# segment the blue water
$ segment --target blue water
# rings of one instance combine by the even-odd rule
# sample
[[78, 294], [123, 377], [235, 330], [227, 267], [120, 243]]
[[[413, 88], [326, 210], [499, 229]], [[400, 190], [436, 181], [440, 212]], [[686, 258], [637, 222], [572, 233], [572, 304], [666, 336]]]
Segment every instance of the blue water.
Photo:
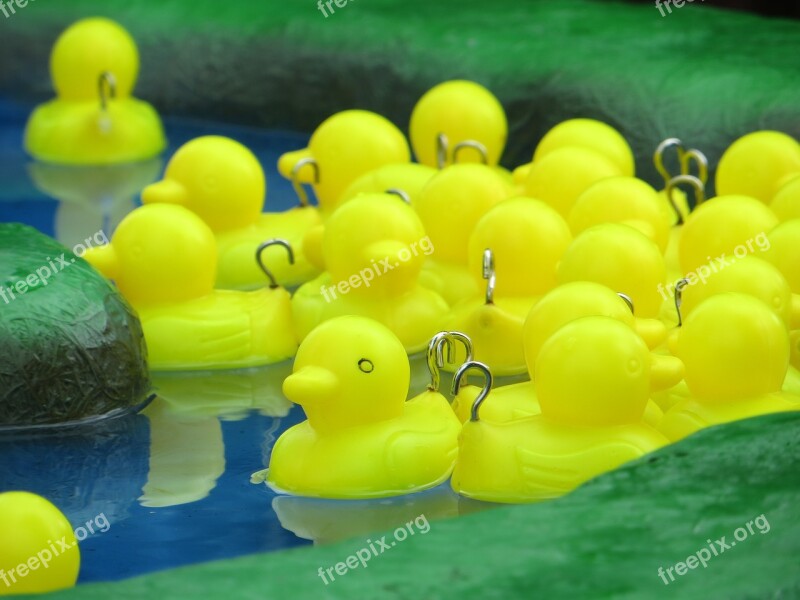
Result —
[[[0, 491], [26, 490], [41, 494], [60, 507], [75, 528], [108, 522], [110, 527], [81, 541], [81, 582], [113, 580], [182, 565], [313, 543], [323, 543], [393, 527], [425, 513], [430, 520], [458, 515], [460, 503], [446, 485], [415, 496], [372, 502], [337, 502], [285, 497], [279, 498], [263, 484], [250, 483], [250, 475], [267, 467], [272, 445], [279, 434], [305, 417], [283, 397], [279, 386], [292, 367], [287, 363], [262, 369], [224, 373], [154, 376], [158, 397], [140, 413], [64, 430], [0, 435]], [[67, 169], [33, 164], [21, 149], [23, 126], [31, 108], [0, 101], [0, 222], [24, 222], [70, 246], [102, 229], [109, 237], [117, 223], [140, 202], [136, 191], [163, 173], [163, 160], [117, 169]], [[283, 210], [297, 203], [291, 185], [278, 175], [275, 166], [280, 153], [306, 146], [307, 136], [167, 118], [165, 122], [170, 145], [167, 157], [184, 142], [199, 135], [218, 134], [234, 137], [252, 149], [264, 165], [268, 181], [268, 210]], [[424, 367], [416, 360], [411, 393], [422, 392], [427, 382]]]

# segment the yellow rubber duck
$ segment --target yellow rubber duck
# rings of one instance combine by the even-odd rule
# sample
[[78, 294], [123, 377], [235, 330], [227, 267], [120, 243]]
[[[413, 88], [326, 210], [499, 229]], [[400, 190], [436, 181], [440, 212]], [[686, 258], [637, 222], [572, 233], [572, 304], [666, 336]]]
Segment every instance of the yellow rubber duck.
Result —
[[[637, 328], [649, 340], [655, 338], [666, 339], [666, 327], [658, 319], [662, 304], [667, 296], [665, 288], [666, 270], [664, 259], [654, 241], [640, 231], [627, 225], [616, 223], [604, 223], [587, 229], [577, 236], [565, 253], [558, 269], [558, 280], [561, 284], [573, 281], [594, 281], [626, 295], [632, 302], [636, 316], [642, 318]], [[646, 328], [652, 329], [652, 333], [644, 334]]]
[[61, 34], [54, 46], [50, 61], [51, 78], [57, 95], [55, 99], [37, 107], [27, 123], [24, 142], [26, 151], [39, 161], [78, 165], [104, 165], [147, 160], [160, 154], [167, 145], [160, 119], [152, 106], [131, 96], [138, 75], [139, 59], [136, 44], [128, 32], [118, 24], [106, 18], [91, 18], [77, 21]]
[[385, 326], [366, 318], [350, 315], [327, 321], [314, 330], [300, 345], [291, 375], [285, 380], [283, 388], [286, 396], [303, 407], [308, 419], [284, 432], [273, 447], [266, 484], [278, 491], [303, 496], [334, 498], [378, 498], [406, 494], [434, 487], [448, 479], [455, 463], [460, 425], [446, 400], [438, 394], [425, 394], [405, 402], [411, 372], [404, 348], [398, 338]]
[[[415, 203], [425, 185], [438, 171], [430, 167], [414, 163], [385, 165], [358, 177], [342, 194], [340, 204], [348, 201], [362, 193], [393, 193], [410, 203]], [[324, 236], [324, 224], [319, 224], [308, 231], [303, 240], [303, 252], [310, 262], [320, 270], [325, 270], [325, 264], [322, 252], [322, 240]]]
[[488, 211], [476, 224], [469, 241], [468, 267], [478, 286], [486, 279], [485, 290], [475, 297], [464, 299], [455, 306], [447, 322], [447, 329], [464, 332], [474, 343], [477, 360], [486, 364], [497, 376], [510, 376], [526, 373], [522, 336], [522, 327], [531, 306], [544, 294], [555, 287], [557, 266], [572, 238], [568, 226], [559, 213], [543, 202], [531, 198], [519, 197], [501, 201]]
[[779, 220], [783, 222], [796, 219], [800, 219], [800, 175], [797, 175], [787, 181], [778, 191], [770, 203], [770, 207]]
[[743, 136], [735, 141], [722, 155], [716, 173], [716, 189], [719, 196], [743, 195], [755, 198], [766, 204], [770, 202], [781, 187], [800, 172], [800, 143], [789, 135], [776, 131], [756, 131]]
[[716, 295], [704, 301], [685, 319], [677, 340], [676, 354], [685, 364], [685, 380], [691, 396], [678, 402], [665, 415], [658, 428], [670, 439], [676, 441], [706, 427], [764, 414], [800, 409], [797, 399], [781, 390], [786, 377], [790, 353], [789, 337], [783, 322], [770, 308], [761, 301], [748, 295], [731, 292]]
[[[594, 477], [666, 445], [668, 439], [642, 421], [650, 390], [650, 353], [642, 339], [625, 324], [609, 317], [585, 317], [565, 325], [545, 343], [538, 358], [534, 380], [542, 414], [499, 423], [481, 419], [480, 406], [489, 395], [488, 385], [477, 398], [469, 421], [464, 424], [459, 440], [459, 453], [451, 484], [455, 492], [471, 498], [494, 502], [530, 502], [561, 496]], [[461, 367], [454, 381], [454, 387], [466, 371], [472, 368], [488, 371], [481, 363], [471, 362]]]
[[351, 314], [372, 318], [390, 328], [410, 354], [423, 350], [433, 335], [441, 329], [448, 310], [447, 303], [436, 293], [419, 285], [419, 276], [424, 259], [436, 250], [413, 209], [401, 199], [392, 194], [362, 194], [339, 207], [326, 223], [322, 247], [328, 271], [298, 289], [292, 300], [293, 322], [301, 340], [321, 323], [334, 317]]
[[702, 267], [724, 266], [739, 248], [744, 248], [744, 252], [751, 252], [757, 237], [764, 235], [778, 225], [779, 221], [769, 208], [755, 198], [744, 196], [718, 196], [707, 201], [694, 210], [684, 224], [679, 241], [679, 258], [682, 271], [685, 275], [697, 271]]
[[434, 254], [425, 262], [421, 279], [423, 285], [437, 292], [451, 305], [465, 298], [477, 296], [480, 292], [480, 287], [468, 269], [470, 235], [477, 223], [489, 209], [499, 202], [513, 196], [513, 188], [507, 180], [490, 167], [478, 164], [457, 164], [445, 168], [432, 177], [419, 196], [412, 204], [436, 250]]
[[496, 97], [486, 88], [472, 81], [454, 80], [438, 84], [426, 92], [417, 103], [412, 112], [409, 128], [411, 143], [418, 163], [440, 169], [458, 162], [478, 162], [494, 167], [499, 163], [506, 143], [508, 126], [504, 109]]
[[[232, 139], [220, 136], [203, 136], [192, 140], [182, 146], [169, 161], [163, 180], [146, 187], [142, 193], [142, 200], [144, 204], [161, 203], [179, 204], [195, 212], [214, 232], [218, 252], [217, 287], [225, 289], [254, 289], [263, 285], [263, 273], [253, 258], [259, 245], [267, 239], [285, 239], [293, 248], [301, 248], [306, 231], [322, 222], [316, 207], [302, 205], [280, 213], [262, 213], [266, 189], [266, 179], [258, 159], [247, 147]], [[319, 269], [310, 264], [302, 252], [297, 252], [292, 264], [276, 254], [266, 257], [266, 266], [284, 286], [296, 286], [319, 274]]]
[[334, 114], [323, 122], [313, 133], [307, 148], [283, 154], [278, 160], [278, 171], [285, 177], [302, 184], [312, 185], [318, 201], [321, 214], [324, 220], [335, 210], [341, 201], [343, 192], [359, 177], [384, 165], [410, 163], [410, 152], [406, 138], [396, 126], [378, 114], [362, 110], [348, 110]]
[[197, 215], [185, 208], [171, 204], [151, 204], [135, 209], [120, 223], [109, 244], [88, 249], [83, 257], [115, 283], [123, 295], [138, 312], [148, 349], [150, 367], [154, 370], [184, 370], [251, 367], [290, 359], [297, 347], [297, 339], [291, 326], [290, 294], [273, 281], [270, 287], [250, 292], [215, 290], [217, 253], [213, 232]]
[[531, 163], [524, 164], [513, 171], [513, 178], [515, 183], [522, 185], [528, 176], [532, 165], [554, 151], [562, 148], [575, 146], [596, 152], [615, 165], [616, 175], [631, 177], [635, 176], [635, 163], [633, 153], [627, 141], [615, 128], [603, 122], [593, 119], [577, 118], [564, 121], [556, 125], [545, 134], [536, 147]]
[[[544, 343], [565, 325], [577, 319], [590, 316], [602, 316], [618, 320], [638, 333], [639, 318], [634, 317], [627, 302], [618, 294], [603, 285], [586, 281], [578, 281], [559, 286], [542, 297], [531, 309], [524, 322], [523, 335], [524, 354], [528, 376], [534, 378], [536, 361]], [[492, 402], [482, 408], [483, 419], [494, 422], [508, 421], [541, 413], [534, 382], [527, 381], [495, 388], [492, 393]], [[682, 363], [673, 357], [651, 354], [651, 392], [655, 393], [672, 387], [682, 380], [683, 374]], [[643, 420], [651, 426], [656, 426], [664, 414], [655, 402], [648, 401]], [[459, 405], [458, 417], [464, 422], [468, 417], [470, 408]], [[643, 339], [652, 348], [661, 343], [659, 338]]]

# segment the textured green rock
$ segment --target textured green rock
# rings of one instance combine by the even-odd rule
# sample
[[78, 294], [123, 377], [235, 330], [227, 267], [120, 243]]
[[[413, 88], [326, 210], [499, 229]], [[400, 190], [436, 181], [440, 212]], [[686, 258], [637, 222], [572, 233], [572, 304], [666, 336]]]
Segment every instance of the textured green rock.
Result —
[[113, 286], [95, 271], [90, 265], [54, 240], [27, 226], [16, 224], [0, 224], [0, 426], [22, 426], [61, 423], [105, 414], [113, 410], [129, 408], [142, 402], [149, 389], [144, 339], [138, 317]]
[[[66, 600], [223, 598], [262, 600], [266, 598], [416, 599], [617, 598], [796, 598], [800, 596], [800, 522], [797, 515], [800, 502], [800, 413], [790, 413], [753, 419], [707, 430], [591, 482], [565, 498], [541, 504], [499, 508], [454, 519], [432, 522], [430, 532], [410, 538], [326, 586], [317, 575], [318, 567], [331, 567], [367, 544], [365, 537], [333, 545], [223, 561], [153, 574], [118, 583], [88, 585], [52, 596]], [[749, 537], [666, 586], [658, 575], [658, 567], [668, 568], [724, 536], [731, 543], [736, 529], [764, 514], [770, 530], [762, 534], [756, 526]]]
[[655, 184], [658, 178], [650, 162], [655, 144], [673, 135], [706, 152], [713, 166], [730, 141], [753, 129], [776, 128], [800, 137], [800, 22], [769, 19], [715, 9], [696, 1], [663, 18], [651, 2], [637, 5], [581, 0], [492, 0], [354, 0], [325, 19], [313, 0], [277, 2], [242, 0], [227, 5], [216, 0], [164, 0], [154, 4], [121, 0], [73, 0], [69, 2], [32, 2], [11, 19], [0, 19], [0, 35], [6, 47], [26, 50], [5, 54], [0, 65], [0, 87], [22, 100], [43, 100], [52, 95], [47, 68], [50, 48], [57, 34], [73, 20], [95, 14], [112, 16], [128, 28], [140, 43], [143, 73], [136, 93], [166, 113], [310, 131], [336, 110], [356, 107], [376, 110], [406, 129], [414, 102], [432, 85], [450, 78], [471, 78], [488, 86], [500, 97], [510, 117], [510, 139], [503, 163], [513, 166], [529, 160], [535, 143], [552, 124], [577, 115], [600, 118], [620, 128], [634, 148], [639, 173]]

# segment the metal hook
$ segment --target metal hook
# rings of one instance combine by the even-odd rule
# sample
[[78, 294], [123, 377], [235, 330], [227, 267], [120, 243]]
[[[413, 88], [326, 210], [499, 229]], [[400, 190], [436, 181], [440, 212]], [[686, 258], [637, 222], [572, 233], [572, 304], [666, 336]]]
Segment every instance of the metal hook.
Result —
[[479, 409], [491, 390], [493, 385], [493, 376], [488, 366], [483, 363], [475, 361], [471, 361], [463, 364], [456, 373], [453, 380], [452, 393], [457, 394], [461, 386], [461, 381], [465, 373], [471, 369], [476, 369], [482, 372], [485, 378], [484, 386], [472, 405], [470, 416], [470, 421], [476, 422], [479, 421]]
[[431, 383], [429, 386], [429, 390], [434, 392], [438, 391], [440, 383], [440, 376], [439, 369], [443, 368], [444, 362], [442, 347], [445, 343], [448, 347], [448, 354], [452, 353], [451, 341], [448, 336], [448, 332], [438, 332], [429, 342], [427, 354], [427, 364], [431, 379]]
[[385, 193], [390, 194], [396, 195], [403, 200], [406, 204], [411, 204], [411, 200], [409, 195], [405, 191], [398, 188], [390, 188], [385, 191]]
[[482, 268], [482, 277], [487, 280], [487, 285], [485, 295], [485, 304], [493, 304], [493, 300], [496, 283], [496, 278], [493, 254], [492, 249], [488, 248], [484, 250]]
[[485, 146], [477, 140], [465, 140], [455, 145], [452, 152], [452, 161], [454, 164], [458, 162], [457, 158], [460, 150], [464, 148], [472, 148], [478, 151], [481, 157], [481, 163], [488, 166], [488, 152]]
[[635, 314], [634, 304], [632, 298], [628, 295], [624, 293], [618, 291], [617, 295], [622, 299], [623, 299], [628, 306], [632, 314]]
[[682, 316], [681, 312], [682, 298], [682, 291], [689, 283], [688, 279], [684, 278], [676, 282], [675, 286], [674, 295], [674, 302], [678, 319], [678, 327], [682, 327]]
[[[451, 331], [447, 333], [451, 341], [459, 341], [464, 347], [466, 355], [464, 361], [464, 363], [472, 362], [474, 356], [472, 340], [464, 333], [457, 331]], [[453, 343], [448, 343], [448, 363], [453, 365], [454, 359], [452, 355]]]
[[107, 111], [109, 99], [115, 98], [117, 85], [116, 79], [113, 73], [109, 71], [103, 71], [98, 78], [98, 92], [100, 100], [101, 112], [106, 113]]
[[272, 273], [271, 273], [262, 260], [262, 253], [269, 247], [275, 245], [279, 245], [283, 247], [287, 250], [290, 264], [294, 265], [294, 254], [291, 246], [288, 241], [281, 239], [270, 239], [260, 244], [256, 251], [256, 260], [259, 266], [268, 278], [270, 281], [270, 289], [274, 289], [280, 287]]
[[436, 148], [437, 164], [439, 169], [443, 169], [446, 165], [447, 161], [447, 155], [449, 142], [445, 133], [439, 133], [436, 138]]
[[300, 169], [307, 165], [311, 165], [314, 170], [314, 184], [319, 184], [319, 167], [317, 162], [314, 158], [309, 157], [299, 160], [292, 169], [290, 176], [291, 181], [300, 202], [300, 206], [304, 207], [309, 206], [309, 200], [302, 183], [298, 182], [298, 176]]
[[667, 197], [677, 216], [677, 224], [681, 226], [684, 222], [684, 218], [673, 195], [674, 189], [680, 184], [688, 184], [692, 186], [695, 192], [695, 206], [698, 206], [705, 201], [705, 187], [702, 181], [698, 178], [692, 175], [679, 175], [672, 178], [667, 182], [666, 191]]
[[681, 140], [677, 138], [668, 138], [661, 142], [657, 147], [654, 153], [653, 160], [656, 169], [667, 185], [673, 175], [666, 169], [664, 162], [664, 156], [667, 150], [671, 148], [677, 148], [678, 158], [682, 170], [683, 166], [683, 157], [685, 152]]
[[702, 183], [704, 187], [708, 180], [708, 160], [704, 153], [697, 149], [690, 149], [682, 153], [679, 157], [681, 164], [681, 175], [691, 175], [691, 164], [694, 163], [697, 167], [698, 172], [697, 177]]

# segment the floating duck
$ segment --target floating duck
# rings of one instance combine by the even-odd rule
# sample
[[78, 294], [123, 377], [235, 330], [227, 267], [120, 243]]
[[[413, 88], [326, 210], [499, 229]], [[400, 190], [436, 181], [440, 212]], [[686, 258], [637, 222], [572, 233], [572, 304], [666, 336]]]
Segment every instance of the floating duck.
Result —
[[[650, 389], [650, 354], [644, 342], [626, 325], [609, 317], [585, 317], [565, 325], [545, 343], [536, 362], [535, 383], [542, 414], [499, 423], [481, 419], [481, 404], [492, 402], [488, 384], [477, 398], [469, 421], [464, 424], [459, 440], [459, 453], [451, 484], [456, 492], [471, 498], [495, 502], [528, 502], [557, 497], [569, 492], [587, 480], [666, 445], [668, 439], [642, 421]], [[463, 365], [456, 375], [454, 387], [468, 369], [477, 368], [490, 375], [485, 365], [473, 362]]]
[[[563, 283], [574, 281], [594, 281], [625, 295], [632, 300], [636, 316], [650, 321], [639, 321], [639, 330], [643, 335], [664, 340], [666, 336], [666, 327], [657, 321], [663, 300], [659, 290], [663, 290], [666, 279], [665, 263], [657, 245], [643, 233], [627, 225], [615, 223], [605, 223], [587, 229], [577, 236], [565, 253], [558, 269], [558, 282]], [[644, 327], [652, 328], [652, 333], [645, 334]]]
[[454, 304], [464, 298], [476, 296], [481, 292], [477, 282], [468, 269], [469, 240], [475, 225], [490, 208], [499, 202], [512, 196], [513, 189], [506, 179], [489, 167], [476, 164], [457, 164], [444, 168], [430, 180], [416, 200], [411, 202], [435, 248], [435, 254], [426, 261], [421, 279], [423, 285], [437, 292], [450, 304]]
[[478, 285], [485, 278], [485, 291], [471, 298], [466, 298], [454, 306], [446, 328], [462, 332], [473, 341], [477, 360], [486, 364], [499, 376], [523, 375], [526, 370], [522, 339], [522, 327], [531, 306], [544, 294], [555, 287], [557, 265], [572, 239], [568, 226], [559, 213], [543, 202], [529, 198], [519, 197], [501, 201], [488, 211], [476, 224], [469, 241], [469, 270]]
[[567, 147], [579, 147], [596, 152], [612, 163], [616, 169], [616, 175], [631, 177], [635, 176], [635, 165], [633, 153], [625, 138], [613, 127], [605, 123], [592, 119], [578, 118], [564, 121], [551, 128], [540, 141], [535, 150], [532, 163], [528, 163], [517, 168], [513, 173], [515, 183], [522, 184], [528, 176], [532, 165], [554, 151]]
[[308, 419], [284, 432], [274, 445], [266, 484], [280, 492], [306, 496], [332, 498], [376, 498], [407, 494], [433, 487], [447, 480], [455, 463], [460, 425], [446, 400], [437, 394], [424, 394], [406, 402], [410, 371], [403, 343], [388, 329], [379, 323], [363, 317], [349, 315], [326, 321], [311, 333], [300, 345], [291, 375], [284, 382], [283, 391], [289, 399], [303, 407]]
[[797, 175], [786, 182], [778, 191], [770, 203], [770, 207], [779, 220], [783, 222], [796, 219], [800, 219], [800, 175]]
[[792, 137], [779, 131], [758, 131], [746, 135], [736, 140], [722, 155], [716, 172], [716, 189], [719, 196], [743, 195], [755, 198], [768, 205], [780, 188], [792, 178], [800, 174], [800, 144]]
[[685, 364], [685, 380], [691, 396], [675, 404], [662, 419], [659, 429], [671, 440], [676, 441], [702, 428], [769, 413], [800, 409], [797, 399], [781, 390], [786, 377], [790, 353], [789, 339], [784, 323], [770, 308], [761, 301], [748, 295], [731, 292], [716, 295], [704, 301], [685, 319], [677, 341], [676, 354]]
[[[89, 249], [83, 257], [115, 283], [123, 295], [138, 312], [148, 347], [149, 365], [154, 370], [182, 370], [250, 367], [281, 361], [292, 357], [297, 346], [297, 339], [291, 326], [290, 294], [272, 279], [271, 287], [251, 292], [215, 290], [217, 251], [213, 232], [197, 215], [185, 208], [171, 204], [149, 204], [136, 209], [125, 218], [114, 233], [110, 244]], [[268, 241], [263, 248], [276, 243], [286, 246], [285, 242]]]
[[494, 167], [499, 163], [507, 139], [507, 119], [502, 105], [488, 89], [472, 81], [454, 80], [438, 84], [426, 92], [417, 103], [412, 112], [409, 128], [411, 143], [418, 162], [428, 166], [441, 169], [458, 162], [478, 162]]
[[719, 196], [704, 203], [691, 213], [682, 230], [679, 243], [679, 261], [683, 273], [688, 274], [717, 263], [726, 256], [730, 258], [742, 247], [746, 253], [752, 251], [756, 238], [772, 230], [780, 222], [768, 207], [754, 198], [745, 196]]
[[410, 153], [407, 141], [401, 131], [387, 119], [375, 113], [362, 110], [348, 110], [334, 114], [323, 122], [314, 132], [307, 148], [283, 154], [278, 160], [278, 171], [285, 177], [299, 183], [312, 185], [319, 203], [319, 209], [323, 218], [327, 218], [341, 202], [343, 192], [360, 176], [384, 165], [410, 162]]
[[301, 340], [322, 322], [341, 315], [356, 314], [371, 318], [389, 327], [399, 338], [410, 354], [423, 350], [432, 336], [440, 330], [448, 310], [447, 303], [436, 293], [419, 285], [419, 276], [424, 259], [436, 250], [413, 209], [398, 197], [388, 194], [362, 194], [339, 207], [326, 223], [322, 246], [328, 271], [298, 289], [292, 300], [293, 322]]
[[555, 149], [533, 163], [526, 178], [521, 186], [523, 195], [543, 200], [558, 211], [567, 220], [571, 210], [580, 195], [597, 182], [603, 179], [620, 175], [619, 169], [614, 162], [593, 150], [576, 146]]
[[61, 34], [52, 51], [50, 63], [51, 76], [57, 97], [35, 109], [27, 124], [25, 134], [25, 148], [35, 159], [47, 162], [78, 165], [103, 165], [142, 161], [155, 157], [165, 149], [166, 141], [159, 117], [150, 105], [131, 96], [138, 75], [139, 59], [136, 44], [128, 32], [115, 22], [104, 18], [91, 18], [76, 22]]
[[[74, 587], [78, 578], [80, 563], [80, 552], [71, 524], [60, 510], [48, 500], [38, 495], [22, 491], [9, 491], [0, 494], [0, 525], [6, 542], [0, 545], [0, 575], [5, 584], [2, 594], [38, 594]], [[25, 575], [14, 567], [33, 563], [36, 567], [31, 566]], [[51, 556], [45, 559], [45, 552]]]
[[609, 222], [617, 222], [629, 225], [641, 231], [655, 241], [662, 253], [666, 250], [669, 237], [670, 225], [660, 208], [659, 194], [649, 184], [633, 177], [624, 177], [620, 176], [603, 179], [592, 185], [579, 196], [569, 214], [568, 223], [573, 234], [577, 235], [592, 226]]
[[[283, 238], [294, 248], [301, 248], [306, 231], [322, 222], [317, 209], [305, 204], [281, 213], [262, 213], [266, 188], [265, 176], [259, 161], [248, 148], [234, 140], [220, 136], [202, 136], [184, 144], [169, 161], [163, 180], [146, 187], [142, 193], [142, 200], [145, 204], [166, 203], [182, 205], [198, 215], [214, 231], [218, 252], [217, 287], [227, 289], [253, 289], [263, 285], [263, 273], [253, 257], [260, 244], [267, 239]], [[266, 256], [266, 266], [285, 286], [296, 286], [319, 274], [319, 270], [308, 262], [303, 253], [299, 251], [291, 264], [276, 255]]]

